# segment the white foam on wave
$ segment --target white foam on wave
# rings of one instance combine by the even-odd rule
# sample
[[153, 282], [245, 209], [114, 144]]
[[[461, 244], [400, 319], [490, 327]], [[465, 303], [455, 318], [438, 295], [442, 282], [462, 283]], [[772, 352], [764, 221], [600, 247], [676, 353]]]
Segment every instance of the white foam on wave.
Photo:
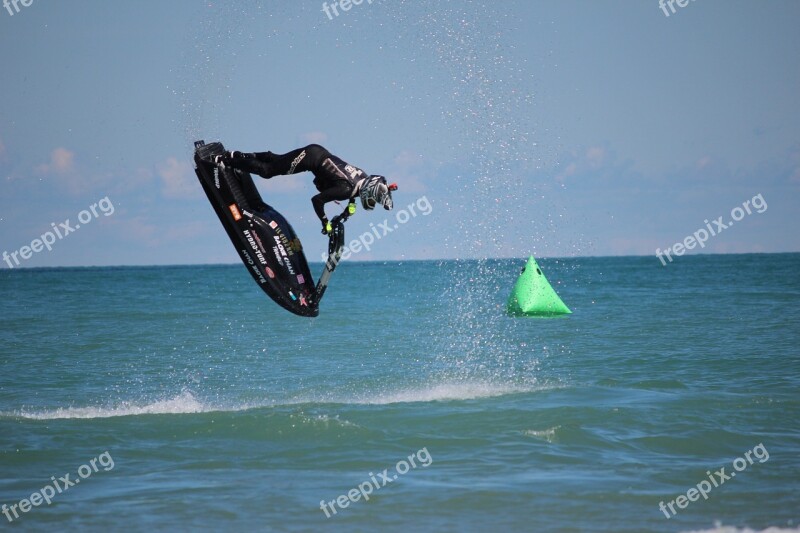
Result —
[[558, 442], [557, 432], [561, 427], [559, 424], [559, 426], [555, 426], [545, 430], [527, 430], [523, 431], [523, 435], [531, 437], [536, 439], [545, 441], [552, 444]]
[[716, 522], [714, 529], [686, 531], [682, 533], [800, 533], [800, 528], [791, 529], [778, 527], [773, 526], [763, 530], [755, 530], [748, 528], [741, 529], [731, 526], [723, 526]]
[[190, 391], [185, 391], [173, 398], [150, 403], [138, 404], [131, 402], [123, 402], [116, 406], [108, 407], [81, 407], [59, 408], [51, 410], [29, 412], [24, 410], [14, 413], [14, 416], [37, 420], [74, 419], [84, 419], [105, 418], [151, 414], [176, 414], [199, 413], [222, 410], [206, 404], [196, 399]]
[[386, 392], [374, 394], [363, 394], [340, 403], [348, 403], [374, 405], [381, 405], [401, 403], [468, 400], [494, 397], [529, 392], [543, 389], [515, 385], [474, 382], [456, 382], [424, 386], [392, 392]]
[[235, 404], [224, 406], [210, 404], [197, 399], [190, 391], [185, 391], [172, 398], [149, 402], [136, 402], [126, 401], [107, 407], [98, 406], [57, 408], [38, 411], [24, 409], [10, 413], [0, 413], [0, 416], [8, 416], [36, 420], [81, 419], [91, 419], [160, 414], [191, 414], [213, 412], [238, 412], [256, 408], [289, 406], [301, 404], [327, 404], [332, 403], [356, 405], [386, 405], [390, 404], [447, 401], [461, 401], [495, 397], [544, 390], [552, 387], [541, 386], [537, 387], [479, 382], [454, 382], [406, 388], [398, 391], [364, 391], [355, 396], [351, 395], [320, 398], [297, 398], [286, 401], [267, 401], [259, 403]]

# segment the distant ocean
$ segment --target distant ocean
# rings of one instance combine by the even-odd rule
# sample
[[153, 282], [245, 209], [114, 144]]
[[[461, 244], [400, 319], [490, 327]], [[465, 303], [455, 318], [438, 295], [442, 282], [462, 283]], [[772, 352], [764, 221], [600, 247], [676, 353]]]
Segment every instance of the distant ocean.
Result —
[[1, 271], [0, 447], [0, 529], [12, 531], [389, 531], [502, 532], [597, 531], [620, 532], [798, 528], [800, 509], [800, 254], [684, 256], [664, 267], [655, 257], [539, 259], [545, 274], [574, 314], [563, 318], [506, 318], [503, 304], [525, 260], [345, 263], [335, 272], [317, 319], [295, 317], [277, 306], [260, 291], [242, 265], [129, 268], [68, 268]]

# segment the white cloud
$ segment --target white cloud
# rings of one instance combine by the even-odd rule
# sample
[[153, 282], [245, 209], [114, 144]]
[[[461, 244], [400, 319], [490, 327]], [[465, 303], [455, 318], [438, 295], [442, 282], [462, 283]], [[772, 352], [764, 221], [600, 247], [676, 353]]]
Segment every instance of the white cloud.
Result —
[[586, 153], [586, 160], [591, 168], [598, 168], [603, 165], [606, 157], [606, 150], [601, 147], [590, 147]]
[[153, 224], [153, 218], [146, 216], [136, 216], [128, 219], [117, 231], [129, 240], [148, 246], [154, 246], [158, 243], [159, 235], [162, 233], [161, 228]]
[[710, 156], [703, 156], [703, 157], [699, 159], [696, 163], [696, 167], [698, 170], [702, 170], [709, 166], [711, 164], [712, 160]]
[[61, 176], [69, 175], [74, 171], [75, 165], [75, 153], [63, 147], [59, 147], [52, 151], [50, 157], [50, 161], [36, 167], [36, 171], [41, 174], [53, 174]]
[[300, 137], [303, 142], [310, 144], [324, 144], [329, 138], [327, 134], [323, 132], [319, 131], [313, 131], [302, 134]]
[[389, 182], [397, 182], [400, 191], [404, 193], [417, 193], [426, 191], [425, 179], [422, 175], [427, 170], [424, 166], [424, 161], [422, 155], [408, 150], [403, 150], [396, 155], [394, 159], [392, 168], [379, 172], [384, 174]]
[[169, 244], [178, 244], [187, 240], [202, 237], [208, 234], [208, 221], [204, 220], [197, 220], [195, 221], [189, 221], [173, 225], [171, 225], [163, 235], [163, 241]]
[[58, 147], [52, 151], [48, 162], [40, 164], [34, 168], [34, 172], [38, 175], [53, 179], [54, 184], [66, 190], [70, 195], [81, 195], [110, 179], [110, 175], [92, 175], [78, 167], [76, 163], [76, 153], [64, 147]]
[[183, 198], [197, 195], [201, 187], [195, 178], [192, 167], [187, 161], [183, 161], [171, 156], [167, 160], [156, 166], [157, 173], [163, 184], [162, 192], [165, 197], [170, 198]]
[[563, 183], [566, 179], [576, 175], [583, 175], [589, 170], [597, 170], [605, 167], [608, 159], [608, 152], [605, 148], [597, 146], [593, 146], [586, 149], [582, 156], [573, 151], [571, 155], [571, 161], [563, 166], [563, 170], [555, 176], [556, 181]]
[[564, 170], [556, 176], [556, 180], [560, 182], [565, 181], [569, 177], [573, 176], [577, 171], [578, 167], [577, 163], [573, 162], [566, 166]]
[[394, 159], [394, 163], [399, 166], [405, 167], [409, 167], [418, 165], [422, 164], [422, 156], [409, 150], [402, 150]]
[[792, 166], [794, 171], [790, 170], [789, 182], [793, 183], [800, 183], [800, 146], [795, 146], [792, 151], [790, 155], [790, 168], [791, 170]]
[[[311, 182], [312, 178], [310, 174], [304, 173], [286, 176], [277, 176], [267, 180], [256, 175], [252, 175], [254, 181], [257, 187], [269, 193], [277, 194], [299, 192], [305, 190]], [[309, 186], [307, 191], [312, 192]]]

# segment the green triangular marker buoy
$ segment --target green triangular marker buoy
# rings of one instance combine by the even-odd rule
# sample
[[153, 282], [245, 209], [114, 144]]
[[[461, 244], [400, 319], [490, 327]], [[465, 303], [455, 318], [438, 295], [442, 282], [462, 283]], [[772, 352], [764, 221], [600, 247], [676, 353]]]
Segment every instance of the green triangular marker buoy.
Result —
[[542, 272], [533, 256], [530, 256], [526, 265], [516, 282], [507, 303], [507, 311], [510, 316], [553, 316], [567, 314], [571, 314], [571, 310], [566, 306], [554, 290]]

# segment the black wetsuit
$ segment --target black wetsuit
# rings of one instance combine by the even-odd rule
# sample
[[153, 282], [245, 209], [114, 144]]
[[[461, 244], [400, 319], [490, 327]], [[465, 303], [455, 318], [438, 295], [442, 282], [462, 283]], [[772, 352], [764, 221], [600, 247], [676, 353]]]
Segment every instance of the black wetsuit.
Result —
[[271, 152], [263, 152], [243, 155], [232, 160], [231, 166], [263, 177], [268, 179], [280, 175], [288, 175], [306, 171], [312, 172], [315, 177], [313, 181], [319, 193], [312, 198], [313, 207], [320, 220], [325, 219], [324, 204], [334, 200], [349, 200], [355, 196], [357, 184], [368, 176], [364, 171], [347, 163], [319, 145], [312, 144], [284, 154], [275, 154]]

